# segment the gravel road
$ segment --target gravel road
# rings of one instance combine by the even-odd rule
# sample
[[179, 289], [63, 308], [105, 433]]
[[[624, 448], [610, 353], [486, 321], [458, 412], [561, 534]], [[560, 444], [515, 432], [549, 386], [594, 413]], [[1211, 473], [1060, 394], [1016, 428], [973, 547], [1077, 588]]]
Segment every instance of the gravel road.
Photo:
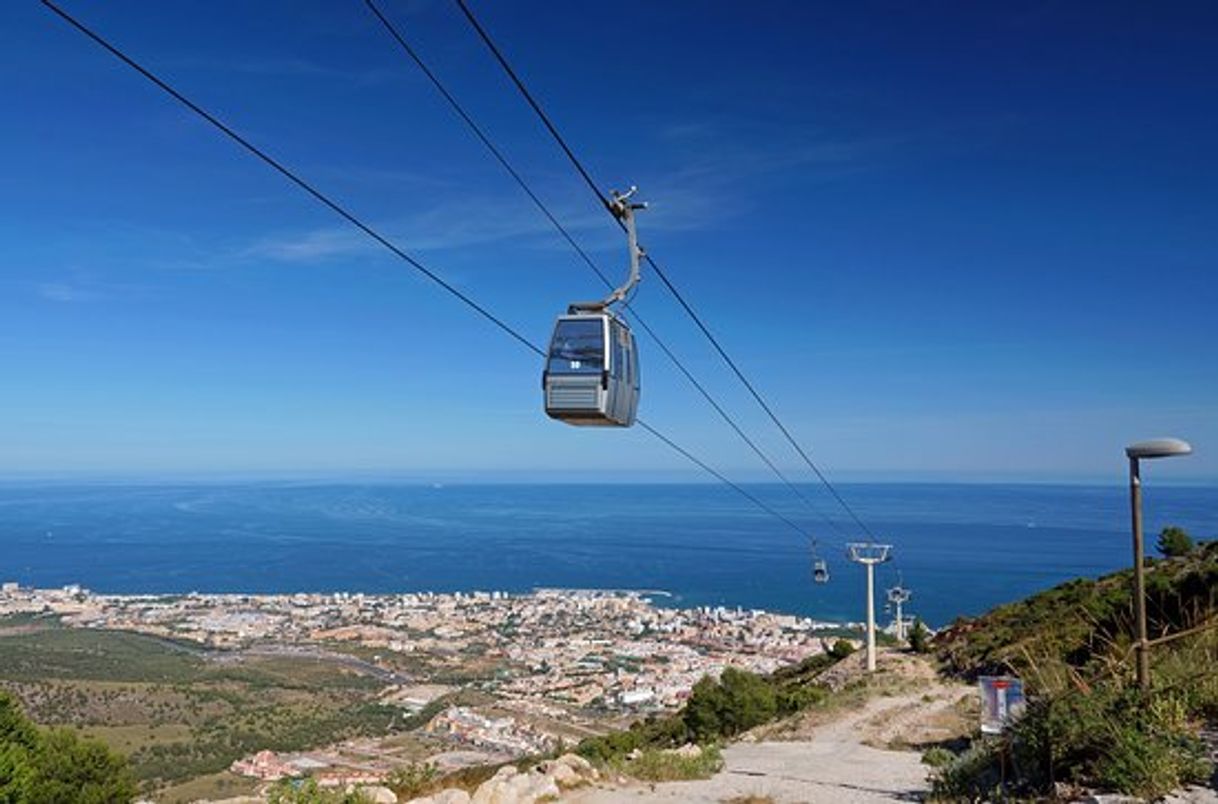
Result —
[[724, 749], [725, 769], [709, 780], [587, 789], [571, 793], [568, 800], [582, 804], [643, 804], [651, 802], [690, 802], [696, 804], [716, 804], [736, 798], [768, 797], [777, 804], [791, 802], [842, 802], [846, 804], [920, 800], [927, 789], [926, 770], [917, 752], [883, 750], [862, 744], [864, 724], [883, 720], [888, 715], [907, 711], [923, 699], [921, 692], [874, 699], [861, 709], [817, 728], [807, 740], [775, 742], [739, 742]]

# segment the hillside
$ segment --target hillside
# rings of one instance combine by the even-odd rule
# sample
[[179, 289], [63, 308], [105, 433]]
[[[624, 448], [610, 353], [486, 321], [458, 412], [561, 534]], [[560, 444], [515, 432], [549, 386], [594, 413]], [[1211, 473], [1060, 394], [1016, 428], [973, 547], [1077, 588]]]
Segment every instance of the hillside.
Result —
[[1027, 713], [1011, 732], [999, 739], [978, 740], [961, 755], [946, 759], [937, 775], [936, 792], [946, 797], [986, 796], [1002, 785], [1005, 792], [1026, 795], [1060, 794], [1075, 788], [1109, 790], [1155, 798], [1188, 783], [1212, 783], [1214, 742], [1211, 738], [1218, 712], [1218, 542], [1209, 542], [1180, 557], [1147, 562], [1147, 593], [1152, 675], [1152, 693], [1145, 699], [1133, 682], [1131, 569], [1095, 579], [1078, 579], [972, 619], [960, 619], [935, 638], [936, 653], [947, 673], [967, 678], [994, 673], [1012, 673], [1023, 677], [1029, 701]]
[[[1125, 659], [1130, 652], [1133, 615], [1131, 592], [1133, 570], [1126, 570], [1095, 579], [1076, 579], [1012, 604], [1001, 606], [978, 618], [959, 619], [935, 638], [937, 653], [951, 672], [969, 677], [990, 673], [1015, 672], [1020, 675], [1062, 669], [1074, 670], [1086, 678], [1088, 670], [1100, 670]], [[1187, 556], [1171, 559], [1148, 559], [1146, 578], [1149, 635], [1152, 640], [1202, 625], [1218, 615], [1218, 541], [1201, 544]]]

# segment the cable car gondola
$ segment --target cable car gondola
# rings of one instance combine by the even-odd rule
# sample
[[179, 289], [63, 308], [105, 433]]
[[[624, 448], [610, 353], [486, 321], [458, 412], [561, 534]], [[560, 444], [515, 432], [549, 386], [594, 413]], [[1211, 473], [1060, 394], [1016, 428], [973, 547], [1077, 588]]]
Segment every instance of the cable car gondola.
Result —
[[638, 357], [634, 336], [625, 320], [609, 307], [623, 301], [639, 279], [639, 260], [642, 254], [637, 242], [633, 212], [646, 206], [628, 201], [635, 191], [633, 187], [625, 194], [614, 193], [611, 208], [625, 226], [630, 252], [630, 274], [626, 282], [602, 301], [574, 303], [556, 322], [543, 375], [545, 409], [548, 416], [572, 425], [629, 427], [635, 423], [641, 387]]
[[826, 560], [822, 559], [815, 559], [813, 563], [813, 576], [814, 582], [823, 584], [829, 582], [829, 572]]
[[640, 388], [637, 356], [634, 337], [625, 322], [612, 313], [590, 313], [575, 310], [570, 314], [559, 317], [555, 326], [545, 373], [546, 413], [552, 417], [573, 425], [610, 426], [632, 426], [636, 417]]

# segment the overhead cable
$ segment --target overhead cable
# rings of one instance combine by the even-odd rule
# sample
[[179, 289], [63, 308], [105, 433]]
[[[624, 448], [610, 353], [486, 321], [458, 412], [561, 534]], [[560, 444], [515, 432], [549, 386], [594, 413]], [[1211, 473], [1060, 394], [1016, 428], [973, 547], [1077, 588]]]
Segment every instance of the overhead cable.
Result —
[[[793, 436], [759, 392], [721, 345], [705, 323], [650, 254], [645, 251], [644, 258], [712, 346], [802, 459], [851, 519], [874, 541], [874, 534]], [[474, 14], [465, 0], [454, 0], [467, 20], [556, 142], [584, 181], [605, 207], [609, 210], [609, 201], [539, 103]]]
[[[365, 0], [365, 5], [392, 38], [420, 70], [446, 102], [578, 255], [608, 288], [613, 288], [613, 283], [606, 274], [592, 259], [512, 164], [501, 150], [445, 85], [395, 25], [388, 18], [373, 0]], [[733, 418], [709, 392], [634, 308], [627, 301], [623, 306], [630, 311], [631, 317], [653, 340], [678, 370], [737, 435], [783, 484], [799, 498], [808, 509], [842, 537], [847, 537], [836, 521], [826, 516], [779, 468], [743, 430]]]
[[[546, 352], [485, 307], [452, 285], [290, 169], [127, 55], [117, 47], [50, 0], [40, 0], [52, 12], [200, 117], [325, 206], [415, 269], [441, 288], [489, 321], [513, 339], [538, 356], [545, 357]], [[783, 522], [804, 538], [811, 538], [804, 529], [704, 462], [647, 423], [639, 420], [639, 424], [672, 449], [739, 493], [762, 510]]]

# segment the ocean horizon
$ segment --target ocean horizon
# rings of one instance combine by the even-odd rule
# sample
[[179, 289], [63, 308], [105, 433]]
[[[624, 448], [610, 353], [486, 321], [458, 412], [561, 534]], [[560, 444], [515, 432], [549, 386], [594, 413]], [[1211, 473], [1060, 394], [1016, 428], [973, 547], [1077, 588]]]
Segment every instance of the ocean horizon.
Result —
[[[538, 587], [664, 590], [672, 606], [720, 605], [796, 613], [827, 621], [859, 621], [863, 615], [863, 571], [845, 558], [844, 542], [870, 538], [834, 509], [821, 488], [804, 487], [822, 515], [794, 503], [791, 491], [777, 484], [746, 484], [747, 489], [806, 530], [816, 545], [731, 490], [709, 484], [322, 482], [303, 480], [227, 482], [15, 481], [0, 482], [0, 579], [43, 588], [75, 583], [108, 594], [211, 592], [232, 593], [482, 591], [526, 592]], [[878, 541], [893, 544], [894, 561], [878, 569], [880, 619], [884, 588], [900, 580], [914, 592], [907, 610], [938, 626], [1073, 578], [1106, 573], [1130, 564], [1128, 492], [1124, 485], [940, 483], [845, 483], [838, 486]], [[1183, 526], [1201, 541], [1218, 537], [1218, 487], [1146, 484], [1145, 492], [1147, 545], [1166, 524]], [[829, 561], [830, 583], [813, 584], [810, 569], [814, 557]]]

